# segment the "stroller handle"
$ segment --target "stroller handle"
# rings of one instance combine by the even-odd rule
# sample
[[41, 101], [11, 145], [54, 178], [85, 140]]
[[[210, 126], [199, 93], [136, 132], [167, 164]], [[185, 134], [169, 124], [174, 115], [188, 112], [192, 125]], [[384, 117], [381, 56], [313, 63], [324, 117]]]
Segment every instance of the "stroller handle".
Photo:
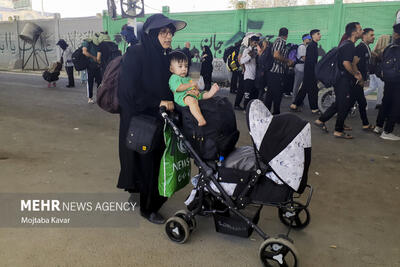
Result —
[[160, 106], [159, 109], [159, 111], [161, 115], [165, 120], [166, 116], [168, 116], [167, 111], [166, 113], [167, 110], [165, 106]]

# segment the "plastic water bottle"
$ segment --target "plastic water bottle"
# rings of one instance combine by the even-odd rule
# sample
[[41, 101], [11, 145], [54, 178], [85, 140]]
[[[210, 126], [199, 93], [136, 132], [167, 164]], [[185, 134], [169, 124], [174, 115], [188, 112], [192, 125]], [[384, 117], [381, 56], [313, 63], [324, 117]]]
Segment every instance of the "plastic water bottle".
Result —
[[221, 156], [220, 155], [219, 160], [217, 163], [217, 166], [220, 167], [223, 165], [224, 158], [225, 157]]

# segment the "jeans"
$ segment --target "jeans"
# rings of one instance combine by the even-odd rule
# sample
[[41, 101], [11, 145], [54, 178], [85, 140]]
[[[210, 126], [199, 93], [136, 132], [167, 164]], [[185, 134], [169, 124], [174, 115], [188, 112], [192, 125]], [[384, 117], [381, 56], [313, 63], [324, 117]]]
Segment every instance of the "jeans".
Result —
[[88, 75], [87, 90], [87, 94], [88, 98], [92, 98], [93, 96], [93, 90], [94, 82], [96, 82], [98, 88], [101, 83], [102, 80], [100, 68], [89, 68], [87, 69]]
[[270, 72], [268, 75], [268, 89], [266, 95], [265, 103], [267, 108], [271, 111], [272, 106], [273, 104], [273, 110], [272, 115], [280, 114], [280, 106], [282, 98], [283, 90], [283, 82], [284, 74], [274, 73]]
[[379, 111], [376, 123], [377, 127], [383, 127], [386, 119], [386, 123], [384, 129], [385, 133], [389, 133], [393, 132], [394, 128], [396, 122], [400, 116], [400, 82], [394, 83], [396, 82], [385, 82], [384, 95], [382, 101], [382, 106]]
[[365, 126], [369, 125], [369, 121], [368, 121], [366, 109], [367, 109], [367, 102], [364, 93], [363, 87], [357, 84], [350, 90], [350, 101], [349, 108], [351, 108], [355, 103], [356, 102], [358, 103], [359, 111], [363, 126]]
[[293, 99], [295, 99], [299, 91], [301, 85], [303, 81], [304, 74], [305, 73], [296, 69], [298, 68], [295, 68], [295, 77], [293, 87]]
[[344, 122], [347, 116], [350, 106], [350, 91], [351, 85], [350, 78], [346, 76], [342, 75], [334, 87], [336, 97], [336, 101], [320, 116], [319, 120], [325, 123], [327, 121], [331, 118], [337, 113], [337, 118], [335, 127], [335, 131], [343, 132], [344, 126]]

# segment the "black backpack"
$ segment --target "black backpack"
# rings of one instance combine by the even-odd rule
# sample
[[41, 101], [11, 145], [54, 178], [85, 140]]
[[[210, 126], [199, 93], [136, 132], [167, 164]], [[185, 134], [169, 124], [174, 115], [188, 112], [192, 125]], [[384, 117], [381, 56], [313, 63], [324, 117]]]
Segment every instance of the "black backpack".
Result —
[[102, 55], [101, 58], [101, 66], [104, 72], [109, 63], [114, 59], [119, 56], [121, 56], [121, 52], [118, 47], [118, 45], [113, 42], [102, 42], [100, 45], [101, 48], [106, 50], [108, 51], [101, 51]]
[[240, 66], [240, 64], [238, 60], [238, 56], [239, 52], [235, 49], [231, 52], [232, 53], [228, 55], [227, 60], [227, 66], [229, 70], [229, 71], [233, 72], [238, 70]]
[[400, 80], [400, 45], [392, 44], [385, 49], [383, 53], [381, 66], [382, 72], [382, 77], [385, 82], [399, 82]]
[[189, 107], [177, 107], [177, 110], [180, 111], [182, 118], [182, 125], [183, 133], [203, 160], [218, 160], [220, 155], [226, 157], [229, 153], [233, 151], [238, 140], [240, 132], [237, 129], [236, 119], [233, 107], [228, 98], [214, 97], [209, 99], [199, 101], [199, 105], [202, 113], [207, 122], [206, 126], [198, 127], [197, 121], [190, 112]]
[[344, 41], [339, 47], [335, 47], [330, 50], [316, 65], [315, 70], [315, 75], [317, 80], [323, 83], [326, 88], [328, 88], [334, 86], [339, 79], [340, 77], [340, 73], [338, 61], [338, 53], [339, 49], [347, 43], [347, 41]]
[[229, 46], [231, 47], [226, 48], [223, 55], [223, 59], [225, 63], [227, 63], [227, 59], [228, 57], [233, 51], [235, 47], [233, 46]]
[[82, 50], [82, 46], [81, 46], [73, 52], [72, 57], [72, 61], [76, 70], [79, 71], [81, 71], [87, 69], [89, 66], [89, 58], [84, 55]]

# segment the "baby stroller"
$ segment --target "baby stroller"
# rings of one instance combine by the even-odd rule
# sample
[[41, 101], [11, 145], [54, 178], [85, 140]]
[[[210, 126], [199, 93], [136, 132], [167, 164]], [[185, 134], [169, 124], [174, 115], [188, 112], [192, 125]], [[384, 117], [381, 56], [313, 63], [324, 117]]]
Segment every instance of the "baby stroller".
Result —
[[56, 87], [56, 83], [55, 82], [60, 79], [59, 78], [60, 72], [62, 68], [62, 64], [59, 62], [53, 62], [47, 70], [43, 72], [42, 76], [44, 80], [48, 82], [48, 87], [52, 86], [51, 85], [52, 82], [53, 84], [53, 86]]
[[[252, 100], [247, 107], [247, 123], [254, 146], [239, 148], [233, 151], [221, 162], [205, 161], [193, 147], [190, 137], [184, 136], [178, 126], [179, 122], [167, 114], [163, 107], [160, 111], [162, 116], [174, 132], [176, 136], [186, 149], [199, 169], [199, 174], [191, 180], [195, 186], [185, 203], [189, 209], [176, 212], [174, 216], [168, 219], [165, 225], [166, 234], [173, 241], [179, 243], [185, 243], [191, 233], [196, 227], [195, 215], [212, 215], [214, 218], [216, 230], [223, 233], [245, 237], [249, 237], [254, 229], [264, 240], [259, 249], [260, 259], [265, 266], [298, 266], [298, 255], [292, 241], [288, 236], [292, 228], [301, 229], [307, 226], [310, 221], [310, 215], [307, 208], [310, 202], [313, 190], [311, 186], [307, 185], [307, 174], [311, 156], [311, 131], [310, 124], [293, 114], [282, 114], [273, 116], [260, 100]], [[257, 224], [263, 205], [274, 206], [278, 208], [278, 214], [282, 223], [288, 226], [287, 233], [275, 237], [271, 237], [262, 231]], [[307, 189], [308, 195], [304, 205], [296, 200]]]

